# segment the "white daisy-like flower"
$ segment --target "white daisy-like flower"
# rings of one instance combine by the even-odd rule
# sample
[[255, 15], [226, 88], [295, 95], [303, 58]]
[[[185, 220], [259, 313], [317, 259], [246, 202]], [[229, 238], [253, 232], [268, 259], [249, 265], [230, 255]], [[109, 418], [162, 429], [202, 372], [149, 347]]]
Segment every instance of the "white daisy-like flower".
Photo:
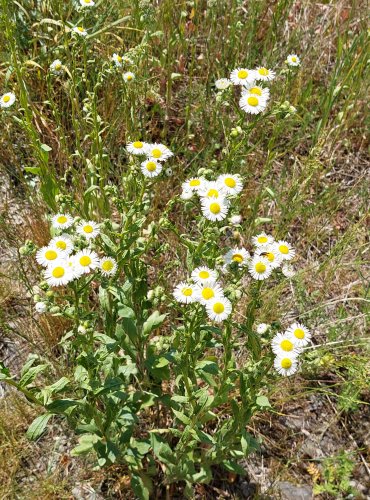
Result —
[[202, 188], [198, 190], [199, 196], [202, 198], [216, 198], [216, 199], [225, 197], [227, 193], [222, 184], [217, 182], [218, 181], [205, 181], [205, 182]]
[[274, 238], [270, 235], [268, 235], [264, 232], [261, 233], [257, 235], [252, 238], [252, 243], [257, 247], [264, 245], [273, 243], [274, 242]]
[[37, 302], [35, 305], [35, 309], [37, 313], [42, 314], [46, 312], [47, 310], [47, 304], [44, 302]]
[[301, 64], [300, 59], [296, 54], [291, 54], [287, 56], [286, 63], [290, 66], [291, 66], [295, 67], [300, 65]]
[[0, 98], [0, 107], [3, 108], [7, 108], [13, 105], [16, 99], [15, 94], [11, 92], [10, 92], [3, 94]]
[[123, 59], [119, 54], [115, 53], [113, 53], [112, 60], [115, 64], [118, 67], [122, 67]]
[[91, 7], [95, 5], [95, 2], [92, 0], [80, 0], [80, 5], [83, 7]]
[[239, 266], [247, 266], [251, 258], [249, 253], [246, 249], [242, 248], [235, 248], [230, 250], [224, 255], [224, 260], [225, 264], [229, 265], [230, 264], [235, 263]]
[[255, 255], [249, 263], [249, 271], [253, 278], [257, 280], [263, 280], [269, 277], [272, 271], [272, 267], [271, 267], [269, 262], [266, 258], [261, 256]]
[[158, 161], [165, 161], [173, 155], [172, 151], [166, 146], [162, 144], [158, 143], [153, 143], [155, 144], [148, 144], [146, 149], [146, 153], [149, 158], [153, 158]]
[[275, 72], [265, 67], [257, 67], [255, 70], [255, 80], [266, 81], [270, 81], [274, 79], [276, 74], [275, 73]]
[[235, 195], [241, 192], [243, 188], [243, 184], [240, 175], [236, 174], [222, 174], [224, 175], [220, 175], [217, 179], [217, 183], [222, 186], [223, 190], [225, 191], [227, 195]]
[[75, 265], [78, 272], [88, 273], [98, 267], [100, 260], [98, 256], [94, 251], [87, 249], [80, 251], [76, 253], [73, 260]]
[[253, 83], [253, 82], [256, 78], [254, 71], [244, 68], [239, 68], [235, 69], [231, 72], [230, 77], [231, 82], [235, 85], [245, 85]]
[[292, 260], [295, 255], [295, 251], [293, 247], [287, 242], [283, 240], [279, 240], [276, 244], [276, 247], [277, 251], [281, 256], [283, 260]]
[[205, 266], [200, 266], [193, 270], [191, 274], [191, 278], [198, 284], [204, 283], [207, 282], [215, 282], [217, 279], [217, 272]]
[[202, 198], [201, 203], [202, 212], [205, 218], [212, 221], [219, 221], [225, 219], [227, 215], [229, 207], [229, 203], [227, 199], [222, 197], [216, 198]]
[[148, 144], [144, 142], [140, 141], [135, 141], [127, 144], [126, 148], [129, 153], [135, 155], [142, 155], [146, 154], [146, 152]]
[[307, 327], [300, 323], [294, 323], [286, 330], [285, 334], [290, 338], [291, 338], [294, 343], [297, 347], [303, 347], [308, 344], [310, 340], [312, 335]]
[[85, 273], [83, 268], [81, 268], [76, 261], [75, 255], [68, 255], [65, 260], [66, 265], [68, 266], [72, 274], [72, 279], [78, 279]]
[[180, 196], [182, 200], [188, 200], [192, 198], [194, 194], [194, 191], [186, 189], [183, 189]]
[[206, 307], [206, 311], [209, 318], [214, 321], [219, 322], [226, 320], [232, 311], [232, 305], [230, 301], [225, 297], [218, 297], [218, 298], [207, 301]]
[[162, 164], [157, 161], [153, 158], [150, 158], [141, 163], [141, 170], [144, 175], [145, 176], [151, 178], [158, 176], [161, 172], [163, 167]]
[[66, 213], [59, 213], [52, 217], [51, 221], [52, 227], [59, 229], [66, 229], [73, 225], [74, 220], [72, 216], [70, 214]]
[[180, 282], [175, 288], [173, 292], [173, 294], [177, 302], [183, 303], [186, 304], [194, 302], [196, 299], [196, 291], [194, 287], [194, 285], [186, 283], [187, 282]]
[[201, 284], [198, 284], [194, 286], [195, 292], [196, 300], [200, 302], [201, 304], [205, 305], [212, 299], [219, 299], [224, 297], [224, 293], [221, 287], [218, 283], [213, 281], [208, 281], [210, 282], [205, 282]]
[[194, 177], [189, 179], [182, 183], [182, 190], [200, 191], [204, 188], [207, 182], [204, 178], [200, 177]]
[[286, 262], [282, 265], [281, 271], [282, 270], [283, 275], [288, 278], [291, 278], [295, 276], [296, 272], [292, 265]]
[[261, 335], [265, 333], [266, 333], [270, 326], [270, 325], [263, 323], [261, 323], [257, 325], [256, 329], [257, 333]]
[[216, 80], [215, 85], [216, 89], [220, 90], [224, 90], [228, 88], [232, 85], [232, 83], [229, 79], [225, 78], [221, 78], [221, 79]]
[[240, 215], [232, 215], [229, 219], [230, 224], [234, 226], [241, 224], [242, 220], [242, 216]]
[[265, 257], [269, 262], [270, 266], [274, 269], [280, 266], [282, 262], [282, 258], [280, 252], [277, 250], [276, 243], [272, 243], [272, 244], [258, 246], [256, 250], [255, 255], [257, 255]]
[[52, 265], [59, 260], [66, 258], [66, 253], [58, 249], [53, 246], [48, 245], [41, 248], [37, 251], [36, 255], [36, 259], [39, 264], [45, 267]]
[[251, 84], [244, 87], [243, 87], [242, 91], [242, 95], [256, 95], [260, 97], [262, 97], [268, 100], [270, 96], [270, 90], [259, 85], [255, 84]]
[[72, 252], [74, 247], [73, 242], [70, 236], [66, 234], [62, 234], [62, 235], [52, 238], [49, 243], [49, 246], [57, 249], [57, 250], [65, 252], [66, 255], [68, 255]]
[[87, 32], [83, 26], [77, 26], [73, 28], [73, 32], [78, 35], [82, 37], [83, 37], [87, 36]]
[[297, 371], [298, 367], [298, 360], [296, 355], [289, 353], [287, 353], [281, 356], [277, 356], [274, 361], [274, 367], [276, 371], [280, 374], [284, 376], [288, 376], [292, 375]]
[[272, 350], [277, 356], [294, 353], [295, 354], [299, 354], [300, 350], [297, 346], [296, 342], [288, 335], [284, 333], [277, 333], [273, 338], [271, 342], [271, 346]]
[[56, 60], [54, 60], [50, 65], [50, 70], [53, 74], [58, 75], [62, 74], [63, 72], [63, 67], [62, 62], [58, 59]]
[[239, 101], [240, 108], [247, 113], [254, 114], [258, 114], [262, 112], [266, 109], [267, 104], [267, 100], [265, 97], [261, 97], [255, 94], [243, 94]]
[[115, 259], [110, 257], [104, 257], [100, 259], [99, 264], [99, 268], [101, 272], [104, 276], [111, 276], [117, 273], [117, 263]]
[[98, 236], [100, 233], [99, 225], [96, 222], [92, 221], [85, 221], [83, 220], [78, 224], [76, 228], [76, 232], [84, 237], [89, 240], [94, 238]]
[[128, 83], [134, 80], [135, 78], [135, 74], [131, 72], [125, 72], [123, 75], [123, 77], [124, 81]]
[[71, 269], [68, 265], [65, 260], [61, 259], [63, 260], [59, 260], [45, 270], [45, 278], [48, 284], [53, 287], [56, 286], [63, 286], [67, 284], [73, 280], [73, 274]]

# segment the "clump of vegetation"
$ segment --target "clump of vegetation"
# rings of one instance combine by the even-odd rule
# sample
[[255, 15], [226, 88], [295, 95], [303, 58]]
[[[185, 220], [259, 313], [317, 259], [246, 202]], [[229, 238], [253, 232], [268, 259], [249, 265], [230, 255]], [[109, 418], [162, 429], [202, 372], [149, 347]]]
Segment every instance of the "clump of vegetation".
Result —
[[[3, 332], [24, 345], [29, 356], [23, 363], [1, 362], [0, 380], [19, 391], [38, 415], [28, 427], [27, 438], [37, 441], [61, 416], [77, 436], [71, 456], [93, 454], [96, 467], [122, 465], [129, 474], [131, 487], [139, 498], [148, 498], [159, 482], [185, 484], [184, 494], [192, 498], [196, 484], [211, 482], [215, 466], [243, 476], [242, 460], [260, 447], [250, 428], [255, 415], [272, 409], [268, 397], [289, 384], [297, 372], [312, 378], [329, 372], [340, 380], [338, 411], [356, 411], [366, 388], [366, 360], [355, 352], [369, 340], [362, 335], [368, 302], [365, 276], [362, 271], [366, 245], [363, 228], [366, 216], [366, 195], [361, 171], [343, 175], [342, 162], [362, 147], [363, 119], [361, 112], [368, 44], [362, 10], [328, 3], [325, 24], [312, 45], [313, 8], [293, 2], [181, 2], [179, 9], [171, 2], [81, 2], [40, 4], [27, 0], [14, 5], [2, 0], [0, 40], [9, 48], [3, 59], [0, 120], [4, 133], [0, 143], [7, 148], [2, 172], [23, 211], [17, 216], [4, 204], [0, 227], [9, 261], [1, 280], [14, 280], [28, 314], [14, 314], [11, 305], [16, 296], [4, 285]], [[322, 488], [347, 491], [337, 480], [334, 466]], [[328, 35], [331, 41], [328, 53], [320, 53]], [[347, 480], [353, 471], [345, 467]]]

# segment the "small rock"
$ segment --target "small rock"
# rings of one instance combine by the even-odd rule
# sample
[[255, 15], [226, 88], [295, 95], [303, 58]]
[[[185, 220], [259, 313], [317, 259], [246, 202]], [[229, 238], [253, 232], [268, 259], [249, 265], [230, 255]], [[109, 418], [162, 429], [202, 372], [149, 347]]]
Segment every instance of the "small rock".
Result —
[[286, 481], [277, 483], [276, 487], [279, 492], [280, 490], [281, 498], [284, 500], [313, 500], [313, 493], [312, 488], [307, 485], [295, 485]]

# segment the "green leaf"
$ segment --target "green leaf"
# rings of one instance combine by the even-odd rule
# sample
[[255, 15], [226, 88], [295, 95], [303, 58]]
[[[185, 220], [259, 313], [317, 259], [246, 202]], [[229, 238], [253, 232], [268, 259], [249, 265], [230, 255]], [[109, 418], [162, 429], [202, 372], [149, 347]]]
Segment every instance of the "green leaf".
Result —
[[192, 420], [183, 413], [172, 408], [172, 410], [177, 419], [179, 420], [186, 425], [190, 425]]
[[141, 500], [149, 500], [151, 492], [153, 488], [150, 478], [142, 473], [134, 472], [131, 477], [131, 485], [132, 489], [137, 497]]
[[39, 175], [41, 173], [41, 169], [38, 167], [26, 167], [23, 169], [27, 172], [31, 173], [35, 175]]
[[171, 463], [169, 464], [174, 464], [174, 458], [173, 453], [170, 447], [167, 442], [163, 440], [155, 434], [151, 432], [150, 436], [152, 449], [155, 456], [165, 464]]
[[89, 453], [93, 449], [95, 444], [100, 440], [99, 436], [95, 434], [83, 434], [79, 439], [79, 443], [76, 447], [71, 450], [71, 455], [74, 456], [78, 456], [80, 455]]
[[118, 306], [118, 316], [122, 318], [136, 319], [135, 318], [135, 314], [134, 310], [126, 305], [119, 303]]
[[56, 414], [58, 414], [71, 413], [67, 411], [81, 404], [80, 403], [80, 402], [74, 400], [64, 399], [59, 399], [61, 400], [56, 400], [46, 406], [47, 410], [51, 413]]
[[31, 383], [33, 382], [33, 381], [39, 373], [43, 372], [43, 371], [49, 366], [45, 364], [41, 365], [42, 364], [39, 365], [30, 367], [23, 375], [20, 380], [19, 383], [20, 386], [25, 387]]
[[44, 414], [39, 416], [35, 419], [33, 421], [30, 425], [27, 431], [26, 435], [29, 440], [34, 441], [40, 437], [43, 433], [44, 432], [49, 420], [52, 416], [52, 414], [50, 413], [46, 413]]
[[46, 152], [48, 152], [52, 151], [52, 148], [46, 144], [41, 144], [41, 149]]
[[207, 360], [203, 360], [199, 362], [198, 362], [196, 366], [196, 371], [201, 371], [215, 375], [218, 374], [219, 370], [218, 365], [213, 361]]
[[144, 336], [148, 336], [153, 330], [162, 324], [165, 319], [167, 315], [167, 314], [160, 315], [159, 311], [154, 311], [145, 322], [143, 326], [143, 334]]
[[56, 393], [62, 391], [70, 382], [69, 378], [63, 377], [53, 384], [45, 388], [48, 389], [50, 392], [50, 394]]
[[267, 407], [271, 407], [271, 405], [267, 397], [262, 395], [263, 396], [259, 396], [256, 398], [256, 402], [257, 406], [261, 407], [262, 408]]
[[227, 460], [222, 463], [222, 464], [225, 469], [231, 472], [233, 472], [239, 475], [244, 476], [246, 473], [245, 469], [235, 462], [230, 460]]

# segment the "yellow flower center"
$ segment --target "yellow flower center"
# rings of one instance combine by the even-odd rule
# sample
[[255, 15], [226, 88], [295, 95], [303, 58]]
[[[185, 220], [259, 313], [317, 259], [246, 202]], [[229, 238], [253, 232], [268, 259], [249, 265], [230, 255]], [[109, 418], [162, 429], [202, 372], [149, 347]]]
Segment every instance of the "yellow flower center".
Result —
[[289, 248], [288, 246], [283, 244], [279, 246], [279, 251], [283, 254], [288, 254], [289, 252]]
[[116, 56], [118, 62], [122, 62], [122, 57], [118, 55], [117, 54], [117, 58]]
[[293, 343], [289, 340], [288, 339], [284, 339], [280, 344], [281, 349], [288, 352], [293, 350]]
[[77, 28], [79, 32], [84, 32], [84, 28], [80, 26], [78, 27]]
[[218, 198], [219, 193], [218, 192], [216, 189], [210, 189], [207, 194], [209, 198], [210, 197], [213, 197]]
[[68, 219], [67, 218], [66, 216], [62, 215], [57, 218], [57, 222], [60, 224], [62, 224], [66, 223]]
[[153, 149], [151, 153], [154, 158], [160, 158], [162, 155], [162, 153], [160, 149], [156, 148], [154, 149]]
[[292, 62], [296, 62], [297, 60], [298, 59], [294, 56], [291, 58]]
[[265, 256], [266, 256], [269, 261], [270, 262], [274, 262], [275, 258], [274, 254], [270, 252], [266, 252]]
[[108, 272], [112, 270], [114, 266], [113, 262], [108, 260], [102, 263], [102, 268], [103, 270]]
[[251, 106], [255, 107], [257, 106], [259, 102], [257, 97], [251, 96], [249, 96], [247, 100], [248, 104]]
[[269, 72], [268, 69], [264, 68], [260, 68], [258, 71], [260, 75], [265, 76], [267, 76]]
[[91, 0], [84, 0], [85, 5], [86, 4], [90, 4], [91, 2]]
[[225, 178], [224, 182], [226, 186], [230, 188], [234, 188], [236, 186], [236, 182], [235, 179], [234, 179], [230, 177], [226, 178]]
[[55, 267], [52, 272], [52, 276], [55, 278], [62, 278], [64, 276], [65, 272], [65, 271], [63, 267]]
[[214, 313], [219, 314], [223, 313], [225, 309], [224, 304], [220, 302], [216, 302], [213, 306], [213, 309]]
[[202, 297], [206, 300], [208, 300], [214, 297], [214, 292], [212, 288], [206, 287], [202, 289]]
[[45, 254], [45, 258], [48, 260], [55, 260], [57, 257], [57, 252], [56, 252], [53, 250], [47, 250]]
[[9, 95], [5, 95], [3, 98], [3, 100], [6, 104], [7, 103], [10, 101], [10, 97]]
[[299, 328], [298, 328], [294, 330], [294, 336], [299, 339], [304, 339], [305, 335], [305, 333], [303, 329]]
[[241, 263], [244, 260], [242, 255], [237, 253], [232, 256], [232, 260], [235, 262]]
[[93, 232], [93, 227], [90, 225], [85, 225], [83, 228], [83, 230], [84, 232], [89, 234]]
[[210, 275], [208, 271], [200, 271], [199, 273], [199, 277], [203, 279], [205, 279], [209, 278]]
[[265, 236], [259, 236], [258, 239], [258, 243], [261, 243], [262, 244], [267, 242], [268, 240], [269, 239]]
[[156, 170], [156, 163], [151, 161], [149, 161], [148, 163], [147, 161], [146, 167], [148, 171], [152, 172]]
[[56, 242], [56, 247], [62, 250], [64, 250], [68, 247], [67, 246], [66, 242], [65, 242], [61, 240]]
[[131, 81], [133, 78], [133, 76], [131, 75], [127, 75], [127, 81]]
[[247, 78], [248, 76], [248, 71], [247, 71], [243, 69], [243, 70], [238, 71], [238, 75], [237, 73], [238, 78], [243, 79]]
[[287, 358], [283, 358], [281, 361], [281, 366], [283, 369], [287, 369], [291, 368], [292, 364], [292, 363], [291, 359]]
[[192, 187], [199, 186], [200, 184], [200, 180], [198, 179], [192, 179], [191, 181], [190, 179], [189, 185]]
[[90, 257], [88, 256], [82, 256], [79, 260], [81, 266], [85, 267], [90, 265], [91, 263], [92, 262]]
[[56, 70], [60, 70], [61, 69], [61, 65], [62, 64], [59, 63], [55, 64], [55, 68]]
[[209, 208], [212, 213], [216, 215], [217, 214], [221, 211], [221, 207], [220, 206], [218, 203], [211, 203]]
[[187, 297], [192, 296], [193, 290], [190, 288], [186, 288], [186, 287], [182, 289], [182, 294]]
[[[140, 141], [135, 141], [133, 144], [134, 147], [138, 149], [141, 149], [143, 147], [143, 143]], [[121, 60], [123, 59], [121, 58], [120, 58]]]
[[259, 262], [255, 264], [255, 269], [257, 273], [261, 274], [265, 272], [266, 270], [266, 265], [263, 263], [261, 262]]
[[249, 93], [254, 94], [261, 96], [262, 94], [262, 90], [258, 87], [253, 87], [249, 89]]

